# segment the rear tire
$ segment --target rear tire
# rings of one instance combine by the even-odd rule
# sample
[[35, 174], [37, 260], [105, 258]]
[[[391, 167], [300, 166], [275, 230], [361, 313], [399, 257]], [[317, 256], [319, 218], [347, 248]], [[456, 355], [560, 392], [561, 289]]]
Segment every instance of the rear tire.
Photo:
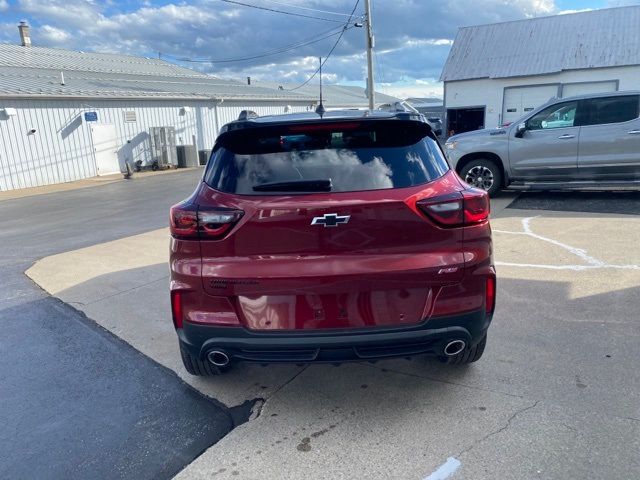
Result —
[[192, 356], [180, 342], [180, 351], [182, 360], [185, 368], [189, 374], [196, 376], [210, 376], [219, 375], [228, 370], [229, 366], [222, 367], [218, 367], [207, 361], [202, 361], [196, 357]]
[[485, 334], [483, 338], [474, 346], [470, 348], [467, 348], [461, 352], [453, 356], [447, 357], [440, 357], [441, 361], [450, 365], [462, 365], [471, 363], [475, 362], [481, 358], [485, 349], [487, 340], [487, 335]]
[[460, 176], [464, 181], [472, 186], [480, 188], [487, 191], [490, 197], [495, 196], [503, 187], [503, 173], [500, 167], [495, 161], [486, 159], [479, 158], [470, 161], [461, 169]]

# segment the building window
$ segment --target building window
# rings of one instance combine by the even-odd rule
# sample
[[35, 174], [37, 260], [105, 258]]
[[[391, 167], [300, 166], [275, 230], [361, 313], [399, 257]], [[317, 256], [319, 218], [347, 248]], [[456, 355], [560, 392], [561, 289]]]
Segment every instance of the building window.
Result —
[[136, 122], [137, 119], [135, 111], [124, 111], [124, 121], [127, 122]]

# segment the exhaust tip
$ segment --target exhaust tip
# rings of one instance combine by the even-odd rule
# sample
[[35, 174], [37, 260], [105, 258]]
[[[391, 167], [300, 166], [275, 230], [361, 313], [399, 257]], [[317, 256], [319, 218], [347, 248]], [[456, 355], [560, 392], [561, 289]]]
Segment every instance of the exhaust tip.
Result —
[[445, 355], [450, 356], [454, 356], [458, 354], [463, 351], [466, 347], [466, 342], [462, 340], [453, 340], [445, 345], [444, 351]]
[[206, 355], [210, 363], [216, 366], [221, 367], [228, 365], [230, 360], [227, 354], [221, 351], [217, 350], [212, 350]]

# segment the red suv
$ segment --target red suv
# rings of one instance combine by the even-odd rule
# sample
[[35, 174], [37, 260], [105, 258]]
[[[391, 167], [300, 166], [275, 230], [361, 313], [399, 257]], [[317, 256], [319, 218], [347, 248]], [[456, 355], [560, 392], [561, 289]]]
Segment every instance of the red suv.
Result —
[[345, 111], [261, 117], [249, 116], [222, 127], [201, 182], [191, 197], [171, 208], [171, 299], [173, 318], [185, 367], [193, 375], [220, 374], [235, 361], [308, 363], [375, 359], [431, 353], [452, 364], [475, 362], [482, 356], [495, 302], [496, 285], [487, 194], [464, 183], [448, 165], [441, 148], [423, 116], [402, 112]]

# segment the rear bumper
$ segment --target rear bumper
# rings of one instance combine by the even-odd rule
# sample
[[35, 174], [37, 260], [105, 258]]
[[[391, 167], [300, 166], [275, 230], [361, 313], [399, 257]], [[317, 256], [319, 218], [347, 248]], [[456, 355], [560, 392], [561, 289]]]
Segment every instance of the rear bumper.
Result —
[[180, 342], [192, 355], [204, 360], [211, 350], [223, 351], [233, 360], [267, 363], [295, 362], [299, 363], [322, 362], [336, 362], [360, 360], [370, 360], [421, 354], [442, 355], [444, 347], [450, 340], [463, 340], [470, 345], [474, 345], [482, 339], [491, 321], [491, 315], [486, 315], [483, 310], [456, 316], [433, 318], [416, 326], [398, 328], [393, 327], [323, 331], [293, 332], [257, 332], [237, 327], [219, 327], [196, 325], [185, 322], [184, 327], [177, 330]]

